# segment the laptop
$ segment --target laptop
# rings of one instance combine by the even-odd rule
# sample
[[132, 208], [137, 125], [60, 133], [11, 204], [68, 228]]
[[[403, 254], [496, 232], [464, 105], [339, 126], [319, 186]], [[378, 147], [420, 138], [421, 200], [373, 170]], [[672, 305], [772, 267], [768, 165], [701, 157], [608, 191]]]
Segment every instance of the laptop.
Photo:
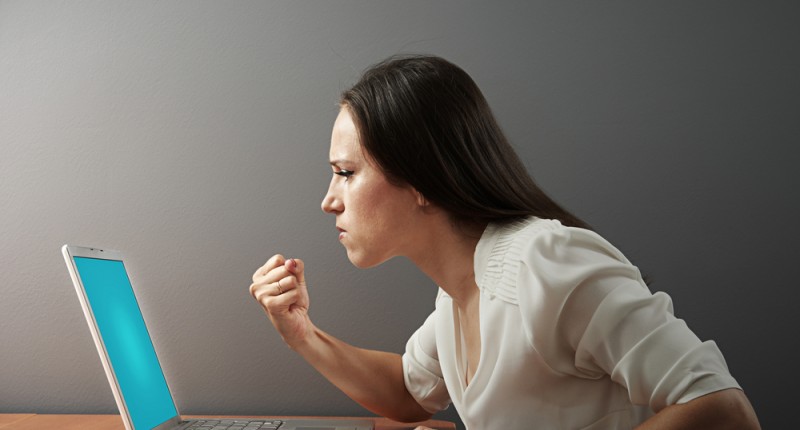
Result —
[[332, 418], [304, 419], [291, 418], [270, 420], [247, 418], [182, 419], [169, 388], [137, 301], [121, 252], [108, 249], [63, 245], [62, 252], [123, 421], [127, 430], [251, 430], [262, 429], [299, 430], [373, 430], [372, 420], [366, 419], [353, 420]]

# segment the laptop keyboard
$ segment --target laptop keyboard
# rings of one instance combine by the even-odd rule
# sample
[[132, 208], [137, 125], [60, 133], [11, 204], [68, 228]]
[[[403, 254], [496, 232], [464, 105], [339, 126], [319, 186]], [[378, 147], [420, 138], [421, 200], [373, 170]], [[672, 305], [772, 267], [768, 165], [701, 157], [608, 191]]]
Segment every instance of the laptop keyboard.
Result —
[[182, 430], [272, 430], [279, 429], [283, 422], [279, 420], [272, 420], [254, 419], [252, 420], [201, 420], [193, 421], [191, 425]]

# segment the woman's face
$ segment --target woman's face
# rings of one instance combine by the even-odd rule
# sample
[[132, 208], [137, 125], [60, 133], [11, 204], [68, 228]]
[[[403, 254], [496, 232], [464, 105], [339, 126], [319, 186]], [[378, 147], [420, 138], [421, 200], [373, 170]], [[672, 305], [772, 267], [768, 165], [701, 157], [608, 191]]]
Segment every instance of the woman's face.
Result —
[[414, 226], [422, 212], [417, 192], [411, 186], [399, 187], [391, 184], [371, 159], [367, 159], [360, 143], [357, 131], [347, 108], [342, 108], [333, 126], [330, 150], [330, 162], [333, 172], [328, 191], [322, 202], [322, 211], [336, 215], [336, 227], [339, 233], [339, 239], [346, 249], [350, 261], [356, 266], [362, 268], [375, 266], [397, 255], [407, 255], [410, 246], [414, 243]]

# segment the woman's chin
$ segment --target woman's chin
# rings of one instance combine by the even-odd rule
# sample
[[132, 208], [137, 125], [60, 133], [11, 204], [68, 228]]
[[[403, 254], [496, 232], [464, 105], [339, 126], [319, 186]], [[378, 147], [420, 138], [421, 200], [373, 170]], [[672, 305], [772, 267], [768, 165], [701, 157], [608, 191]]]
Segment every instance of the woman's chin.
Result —
[[379, 265], [385, 261], [380, 259], [370, 258], [370, 256], [357, 252], [348, 250], [347, 252], [348, 258], [352, 264], [356, 267], [360, 269], [365, 269], [374, 267]]

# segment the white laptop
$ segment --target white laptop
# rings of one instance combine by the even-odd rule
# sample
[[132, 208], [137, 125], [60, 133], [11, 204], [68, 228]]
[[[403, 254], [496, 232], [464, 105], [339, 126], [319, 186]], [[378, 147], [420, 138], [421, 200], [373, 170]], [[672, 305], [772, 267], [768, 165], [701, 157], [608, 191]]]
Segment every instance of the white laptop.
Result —
[[121, 253], [113, 250], [63, 245], [62, 252], [125, 426], [127, 430], [224, 430], [245, 430], [268, 429], [297, 430], [373, 430], [372, 420], [323, 419], [295, 419], [291, 418], [270, 420], [246, 418], [182, 419], [174, 402], [138, 304]]

